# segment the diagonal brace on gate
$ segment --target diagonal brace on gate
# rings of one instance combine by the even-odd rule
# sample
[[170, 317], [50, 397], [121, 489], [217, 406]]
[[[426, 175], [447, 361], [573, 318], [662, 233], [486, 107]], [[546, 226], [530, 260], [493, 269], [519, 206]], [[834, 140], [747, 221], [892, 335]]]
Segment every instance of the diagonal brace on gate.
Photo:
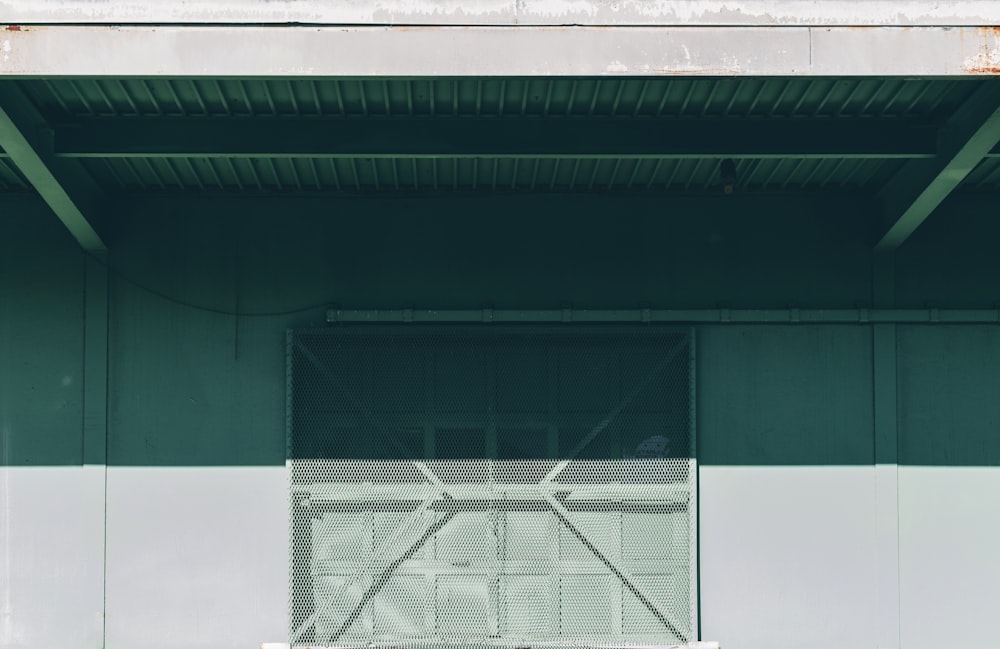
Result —
[[649, 596], [622, 567], [602, 552], [592, 543], [586, 537], [572, 521], [572, 514], [554, 496], [546, 495], [545, 499], [551, 507], [557, 517], [584, 545], [593, 554], [616, 576], [629, 591], [633, 593], [647, 609], [651, 612], [682, 642], [687, 642], [689, 638], [680, 630], [684, 626], [675, 620], [669, 613], [660, 609], [655, 603], [654, 599]]
[[637, 383], [634, 387], [605, 417], [601, 419], [567, 456], [559, 461], [542, 480], [542, 484], [550, 483], [584, 450], [605, 430], [610, 426], [653, 381], [690, 343], [690, 337], [687, 336], [667, 352], [663, 357], [645, 377]]

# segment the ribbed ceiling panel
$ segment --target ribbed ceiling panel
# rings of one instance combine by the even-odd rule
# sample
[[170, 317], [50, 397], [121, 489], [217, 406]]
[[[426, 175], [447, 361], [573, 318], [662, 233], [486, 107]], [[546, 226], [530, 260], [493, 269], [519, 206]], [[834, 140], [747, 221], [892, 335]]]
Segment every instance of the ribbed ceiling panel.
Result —
[[964, 185], [978, 189], [990, 189], [995, 190], [1000, 189], [1000, 158], [993, 158], [984, 159], [967, 177]]
[[669, 79], [638, 80], [560, 79], [316, 80], [210, 80], [75, 79], [21, 81], [23, 87], [45, 113], [56, 120], [77, 116], [187, 116], [483, 115], [718, 116], [797, 116], [856, 117], [947, 116], [974, 88], [975, 82], [963, 81], [880, 79]]
[[21, 173], [8, 159], [0, 158], [0, 192], [22, 192], [31, 191], [31, 186]]
[[[551, 119], [594, 117], [768, 118], [782, 121], [813, 117], [891, 119], [903, 117], [932, 125], [942, 123], [982, 82], [960, 80], [844, 79], [660, 79], [340, 79], [306, 80], [162, 79], [58, 79], [19, 81], [20, 86], [53, 124], [71, 124], [77, 119], [170, 116], [195, 120], [249, 117], [384, 116], [545, 116]], [[387, 192], [441, 190], [588, 192], [659, 191], [721, 192], [719, 159], [711, 157], [688, 159], [497, 159], [488, 157], [459, 159], [277, 158], [134, 158], [84, 159], [84, 165], [101, 185], [112, 191]], [[903, 165], [902, 159], [737, 159], [737, 192], [833, 190], [875, 192]], [[966, 184], [981, 188], [1000, 187], [1000, 161], [988, 159], [969, 178]], [[30, 188], [9, 160], [0, 159], [0, 191], [22, 191]]]

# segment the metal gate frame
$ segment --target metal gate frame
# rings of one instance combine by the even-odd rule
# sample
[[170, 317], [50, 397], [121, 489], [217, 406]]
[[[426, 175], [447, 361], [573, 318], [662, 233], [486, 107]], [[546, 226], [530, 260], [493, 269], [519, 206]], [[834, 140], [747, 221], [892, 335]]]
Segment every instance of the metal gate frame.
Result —
[[[520, 503], [528, 501], [551, 512], [564, 528], [582, 543], [604, 567], [683, 643], [694, 642], [700, 634], [698, 575], [698, 480], [695, 392], [695, 329], [685, 329], [686, 334], [610, 412], [598, 422], [567, 456], [556, 461], [538, 484], [489, 484], [490, 489]], [[648, 385], [686, 348], [688, 352], [690, 471], [688, 484], [571, 486], [556, 480], [574, 463], [581, 452], [611, 424]], [[688, 511], [690, 548], [689, 565], [690, 620], [683, 622], [658, 605], [623, 564], [600, 549], [586, 537], [576, 519], [576, 512], [606, 502], [609, 497], [622, 497], [661, 504], [683, 501]], [[397, 460], [408, 463], [427, 479], [423, 485], [377, 485], [378, 495], [396, 502], [408, 502], [411, 508], [407, 517], [390, 535], [409, 534], [410, 538], [405, 550], [397, 553], [389, 560], [379, 561], [380, 567], [361, 599], [332, 638], [333, 644], [338, 641], [393, 575], [438, 532], [445, 528], [456, 514], [465, 511], [480, 511], [484, 502], [483, 484], [446, 483], [435, 473], [434, 466], [450, 460]], [[332, 374], [323, 361], [295, 341], [296, 330], [289, 329], [286, 335], [286, 462], [292, 499], [291, 532], [294, 539], [310, 532], [297, 512], [303, 504], [309, 507], [319, 503], [338, 511], [373, 497], [373, 485], [359, 489], [356, 483], [335, 483], [297, 485], [292, 482], [292, 430], [294, 399], [292, 373], [293, 352], [297, 348], [323, 374]], [[322, 609], [315, 609], [307, 616], [295, 620], [292, 606], [295, 584], [290, 582], [291, 646], [296, 646], [322, 613]], [[444, 512], [442, 517], [428, 526], [409, 530], [425, 513]], [[491, 597], [489, 634], [496, 637], [498, 625], [495, 597]], [[360, 567], [351, 580], [374, 568], [380, 551], [373, 551], [370, 563]], [[357, 325], [348, 325], [358, 329], [384, 329], [384, 325]], [[290, 569], [303, 558], [294, 556], [294, 548], [303, 545], [293, 543]], [[449, 639], [433, 638], [426, 642], [447, 645]], [[592, 325], [595, 331], [606, 330], [609, 326]], [[387, 539], [379, 550], [385, 552], [390, 544]], [[525, 643], [519, 640], [513, 644], [524, 648]]]

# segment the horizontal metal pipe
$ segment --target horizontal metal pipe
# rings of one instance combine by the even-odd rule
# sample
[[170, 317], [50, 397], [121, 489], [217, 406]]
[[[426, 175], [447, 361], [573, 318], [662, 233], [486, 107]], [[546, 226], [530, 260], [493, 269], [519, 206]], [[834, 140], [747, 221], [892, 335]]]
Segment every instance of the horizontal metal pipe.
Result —
[[500, 310], [491, 309], [429, 310], [406, 309], [356, 310], [334, 308], [327, 311], [327, 323], [544, 323], [548, 322], [587, 323], [788, 324], [1000, 324], [1000, 309], [721, 309], [645, 309], [598, 310], [586, 309]]

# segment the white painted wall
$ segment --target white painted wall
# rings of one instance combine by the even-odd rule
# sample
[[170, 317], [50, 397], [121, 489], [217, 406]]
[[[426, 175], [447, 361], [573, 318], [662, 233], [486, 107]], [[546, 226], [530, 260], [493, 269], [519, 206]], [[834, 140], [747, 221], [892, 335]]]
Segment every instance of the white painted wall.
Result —
[[258, 647], [262, 642], [282, 641], [287, 637], [288, 583], [288, 531], [287, 470], [283, 467], [114, 468], [109, 469], [108, 498], [107, 647], [163, 649], [169, 647], [230, 649]]
[[907, 649], [928, 649], [947, 646], [994, 646], [998, 644], [997, 619], [1000, 608], [1000, 467], [900, 467], [900, 535], [899, 544], [900, 564], [901, 646]]
[[[253, 647], [286, 637], [287, 581], [286, 469], [282, 468], [110, 468], [107, 474], [107, 647]], [[887, 646], [878, 607], [878, 548], [875, 467], [706, 467], [700, 469], [702, 637], [722, 642], [726, 649], [838, 648]], [[19, 649], [72, 642], [77, 647], [102, 647], [104, 595], [104, 468], [0, 468], [0, 648]], [[899, 467], [900, 648], [919, 649], [961, 645], [990, 645], [1000, 592], [1000, 467]]]
[[884, 627], [885, 602], [877, 601], [879, 575], [893, 568], [877, 562], [888, 554], [877, 547], [874, 467], [701, 467], [701, 606], [703, 638], [720, 641], [726, 649], [776, 649], [864, 647], [901, 647], [905, 649], [930, 649], [945, 646], [992, 646], [996, 641], [995, 619], [1000, 606], [1000, 467], [905, 467], [898, 467], [899, 529], [899, 625], [895, 645]]
[[873, 647], [876, 630], [876, 551], [874, 467], [707, 467], [700, 468], [700, 542], [702, 638], [718, 641], [727, 649], [842, 649], [846, 647]]
[[104, 516], [104, 467], [46, 467], [40, 468], [0, 467], [0, 647], [7, 649], [26, 649], [71, 645], [82, 648], [101, 647], [103, 638]]

